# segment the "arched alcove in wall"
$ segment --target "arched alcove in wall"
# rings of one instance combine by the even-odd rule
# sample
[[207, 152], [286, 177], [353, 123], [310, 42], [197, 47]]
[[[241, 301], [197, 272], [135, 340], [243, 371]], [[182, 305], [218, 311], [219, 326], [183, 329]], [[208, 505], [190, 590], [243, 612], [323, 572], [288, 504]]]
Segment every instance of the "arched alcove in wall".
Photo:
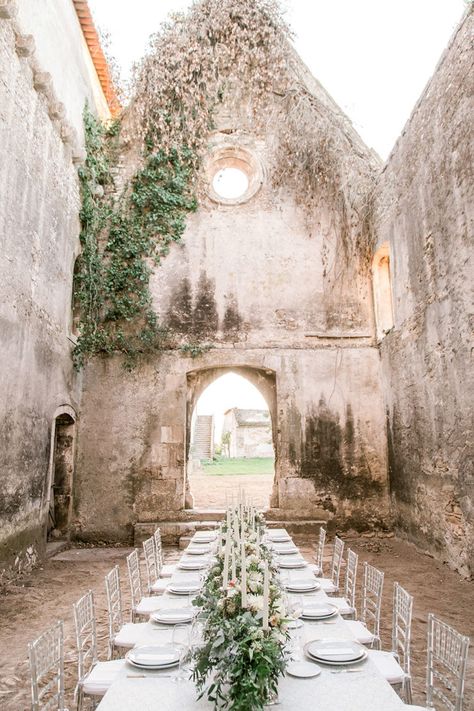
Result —
[[372, 264], [373, 293], [376, 327], [377, 339], [380, 340], [392, 329], [394, 324], [392, 294], [390, 252], [390, 247], [388, 243], [384, 243], [377, 251], [374, 256]]
[[48, 540], [54, 538], [59, 539], [69, 537], [72, 510], [75, 458], [76, 428], [76, 415], [74, 409], [67, 405], [63, 405], [54, 412], [51, 433], [50, 458], [48, 480], [48, 519], [46, 528]]
[[[254, 498], [256, 503], [264, 508], [275, 505], [275, 472], [278, 459], [276, 391], [275, 371], [247, 366], [209, 368], [187, 373], [186, 460], [186, 508], [225, 508], [226, 501], [232, 494], [236, 495], [240, 486], [246, 489], [250, 498]], [[226, 411], [217, 412], [222, 403], [227, 403]]]

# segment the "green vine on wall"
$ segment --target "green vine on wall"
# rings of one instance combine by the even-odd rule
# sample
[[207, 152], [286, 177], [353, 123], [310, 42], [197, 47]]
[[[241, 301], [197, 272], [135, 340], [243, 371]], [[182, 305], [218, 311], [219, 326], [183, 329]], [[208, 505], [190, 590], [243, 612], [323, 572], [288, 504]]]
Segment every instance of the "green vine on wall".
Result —
[[149, 288], [151, 271], [169, 251], [170, 244], [180, 240], [185, 230], [187, 213], [196, 210], [197, 204], [191, 188], [195, 155], [185, 147], [165, 152], [147, 144], [147, 155], [142, 168], [138, 170], [119, 196], [114, 195], [115, 185], [113, 175], [121, 124], [116, 122], [106, 129], [86, 107], [84, 114], [86, 161], [79, 171], [82, 202], [80, 214], [82, 252], [75, 272], [74, 299], [80, 313], [78, 341], [74, 351], [74, 363], [79, 369], [93, 355], [119, 352], [125, 355], [124, 367], [131, 368], [139, 355], [163, 350], [169, 341], [170, 334], [158, 322]]

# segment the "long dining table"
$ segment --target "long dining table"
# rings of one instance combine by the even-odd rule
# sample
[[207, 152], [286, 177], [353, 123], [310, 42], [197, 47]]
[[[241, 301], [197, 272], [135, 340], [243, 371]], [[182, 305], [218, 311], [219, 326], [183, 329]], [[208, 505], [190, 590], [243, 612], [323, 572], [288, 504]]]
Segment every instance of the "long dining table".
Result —
[[[371, 660], [369, 655], [361, 664], [337, 668], [320, 665], [321, 673], [314, 678], [297, 678], [286, 674], [279, 680], [278, 705], [279, 711], [399, 711], [406, 706]], [[205, 696], [199, 700], [195, 685], [191, 679], [177, 682], [173, 670], [155, 671], [134, 668], [127, 663], [100, 702], [97, 708], [102, 711], [211, 711], [214, 707]], [[338, 614], [329, 620], [319, 621], [304, 621], [301, 631], [304, 642], [322, 639], [354, 640], [349, 627], [341, 616]], [[142, 643], [166, 644], [171, 641], [171, 629], [149, 621], [147, 625], [147, 634]], [[156, 602], [157, 609], [183, 606], [183, 598], [166, 591]], [[329, 597], [320, 589], [314, 592], [304, 594], [305, 601], [331, 602]], [[196, 573], [177, 570], [171, 581], [196, 578]], [[304, 570], [291, 572], [292, 580], [301, 575], [309, 575]], [[196, 538], [190, 545], [196, 546]]]

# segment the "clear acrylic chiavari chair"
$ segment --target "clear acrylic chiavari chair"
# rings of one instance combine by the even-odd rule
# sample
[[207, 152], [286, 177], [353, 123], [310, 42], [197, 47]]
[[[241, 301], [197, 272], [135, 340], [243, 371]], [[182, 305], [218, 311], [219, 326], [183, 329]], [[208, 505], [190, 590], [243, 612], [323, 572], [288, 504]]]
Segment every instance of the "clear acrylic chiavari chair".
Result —
[[392, 634], [392, 647], [390, 652], [370, 650], [370, 657], [386, 680], [400, 692], [407, 703], [412, 703], [411, 675], [410, 662], [411, 628], [413, 603], [413, 597], [395, 581], [393, 597]]
[[467, 658], [470, 638], [462, 635], [432, 614], [428, 614], [428, 647], [427, 670], [427, 700], [428, 708], [441, 702], [448, 711], [462, 711], [464, 692], [464, 686], [467, 663]]
[[121, 592], [119, 567], [115, 566], [105, 577], [105, 583], [107, 600], [108, 616], [109, 638], [109, 659], [113, 659], [117, 650], [121, 649], [129, 649], [140, 643], [146, 643], [147, 639], [148, 625], [145, 623], [124, 623], [123, 618], [123, 612]]
[[334, 541], [333, 552], [331, 561], [330, 578], [319, 578], [318, 581], [325, 592], [329, 594], [337, 593], [339, 590], [339, 586], [340, 572], [343, 559], [344, 545], [344, 541], [337, 536], [336, 536]]
[[162, 595], [147, 596], [143, 596], [143, 592], [140, 567], [140, 563], [137, 549], [135, 549], [126, 558], [129, 581], [130, 585], [131, 601], [131, 619], [134, 623], [139, 616], [147, 616], [161, 607], [162, 603]]
[[176, 564], [165, 564], [163, 558], [163, 552], [160, 528], [157, 528], [154, 534], [156, 556], [157, 562], [158, 572], [158, 576], [163, 578], [170, 577], [176, 572], [177, 568]]
[[313, 569], [314, 573], [317, 577], [322, 577], [323, 573], [323, 562], [324, 550], [326, 535], [326, 529], [321, 526], [319, 530], [319, 535], [317, 552], [315, 556], [315, 564]]
[[64, 650], [63, 623], [59, 621], [34, 641], [28, 644], [28, 650], [31, 679], [32, 711], [67, 711], [64, 705]]
[[362, 594], [361, 615], [361, 620], [349, 620], [345, 623], [350, 626], [353, 635], [360, 643], [369, 645], [375, 649], [380, 649], [380, 618], [384, 577], [384, 573], [380, 571], [366, 562], [364, 562], [364, 570]]
[[120, 659], [103, 662], [98, 662], [97, 647], [97, 635], [93, 593], [89, 590], [86, 594], [79, 599], [73, 606], [78, 658], [78, 680], [75, 693], [78, 711], [83, 707], [84, 696], [92, 696], [95, 704], [94, 697], [102, 697], [119, 674], [123, 668], [125, 661]]
[[331, 603], [337, 606], [341, 615], [354, 620], [356, 616], [356, 609], [355, 602], [357, 575], [358, 563], [358, 555], [352, 550], [348, 548], [346, 567], [344, 589], [344, 597], [331, 597]]

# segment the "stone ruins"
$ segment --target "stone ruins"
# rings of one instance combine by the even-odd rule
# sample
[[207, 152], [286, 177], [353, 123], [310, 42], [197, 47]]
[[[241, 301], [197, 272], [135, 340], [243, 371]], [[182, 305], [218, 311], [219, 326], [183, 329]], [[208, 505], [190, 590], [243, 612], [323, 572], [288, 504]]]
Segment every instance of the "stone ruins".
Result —
[[[76, 260], [80, 254], [81, 200], [78, 173], [85, 159], [83, 111], [86, 100], [93, 114], [106, 122], [118, 112], [118, 102], [86, 0], [0, 0], [1, 281], [0, 562], [6, 574], [27, 569], [44, 555], [48, 534], [78, 541], [133, 542], [161, 525], [165, 539], [176, 540], [205, 515], [194, 509], [187, 476], [192, 413], [200, 395], [209, 384], [228, 371], [242, 375], [260, 390], [271, 411], [275, 474], [268, 518], [304, 531], [324, 520], [332, 530], [393, 529], [468, 577], [474, 573], [473, 369], [473, 298], [472, 11], [467, 10], [385, 165], [366, 147], [342, 111], [296, 57], [292, 57], [300, 83], [329, 119], [326, 140], [345, 147], [338, 174], [345, 185], [371, 184], [371, 207], [347, 214], [322, 195], [310, 214], [291, 183], [271, 181], [277, 125], [255, 125], [242, 100], [224, 102], [217, 112], [200, 172], [207, 189], [187, 221], [184, 235], [159, 265], [151, 265], [150, 290], [158, 321], [177, 333], [175, 345], [143, 358], [128, 372], [118, 354], [97, 355], [77, 371], [71, 357], [77, 341], [72, 295]], [[237, 169], [246, 179], [238, 196], [221, 195], [214, 177], [225, 169]], [[136, 170], [138, 160], [134, 146], [121, 146], [119, 183]], [[182, 344], [206, 343], [196, 355]], [[356, 245], [371, 244], [370, 256]]]

